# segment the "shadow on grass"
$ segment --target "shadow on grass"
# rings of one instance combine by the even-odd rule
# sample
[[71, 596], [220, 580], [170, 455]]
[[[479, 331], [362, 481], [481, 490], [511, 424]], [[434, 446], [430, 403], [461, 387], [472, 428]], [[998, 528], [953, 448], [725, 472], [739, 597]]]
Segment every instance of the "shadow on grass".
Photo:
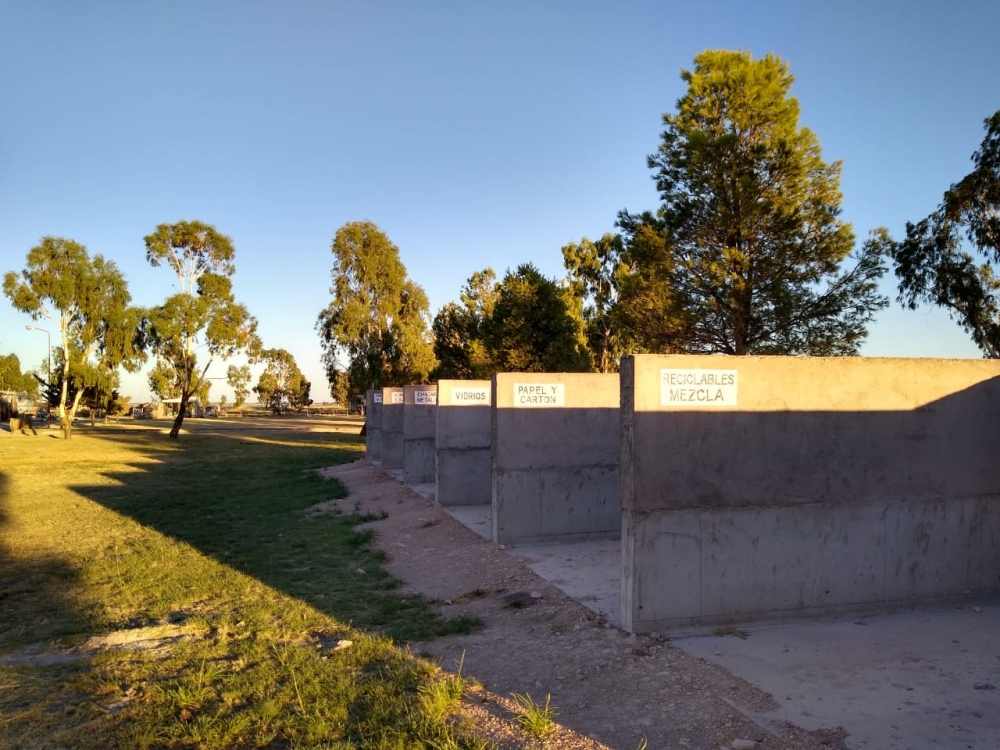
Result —
[[33, 482], [15, 481], [9, 473], [0, 470], [0, 747], [51, 747], [51, 726], [55, 720], [66, 728], [83, 724], [87, 717], [71, 714], [71, 707], [85, 699], [74, 684], [87, 669], [87, 660], [51, 647], [54, 642], [91, 632], [100, 614], [82, 599], [81, 568], [69, 553], [57, 554], [42, 545], [35, 545], [30, 532], [32, 518], [44, 514], [44, 493], [36, 490]]
[[[92, 613], [78, 601], [79, 583], [79, 570], [65, 557], [38, 550], [15, 550], [7, 541], [16, 531], [11, 528], [16, 510], [13, 506], [12, 479], [7, 472], [0, 471], [0, 655], [29, 644], [44, 643], [69, 635], [87, 632], [92, 620]], [[40, 493], [33, 502], [42, 502], [44, 497]], [[25, 503], [24, 495], [19, 495], [16, 502]]]
[[345, 493], [340, 484], [322, 479], [315, 469], [359, 458], [362, 444], [358, 435], [307, 431], [300, 420], [290, 429], [195, 430], [169, 441], [162, 425], [80, 426], [71, 441], [30, 441], [34, 450], [8, 452], [0, 479], [0, 657], [34, 642], [60, 659], [0, 663], [0, 747], [159, 748], [180, 747], [356, 747], [360, 750], [394, 747], [467, 747], [446, 742], [443, 724], [426, 738], [419, 690], [433, 669], [380, 635], [404, 642], [469, 628], [470, 622], [442, 620], [421, 598], [398, 596], [397, 583], [383, 570], [381, 556], [369, 547], [370, 532], [356, 532], [360, 517], [328, 515], [309, 517], [307, 508]]
[[[141, 471], [106, 474], [111, 483], [74, 487], [75, 491], [193, 548], [219, 562], [306, 603], [346, 624], [380, 633], [399, 641], [413, 641], [455, 632], [470, 632], [478, 623], [465, 618], [443, 619], [421, 597], [398, 595], [398, 582], [383, 569], [383, 555], [370, 547], [371, 532], [354, 530], [361, 518], [344, 515], [307, 516], [304, 511], [319, 502], [345, 496], [341, 483], [321, 478], [315, 470], [361, 458], [364, 440], [356, 435], [302, 431], [294, 428], [287, 430], [201, 432], [183, 435], [156, 463], [142, 464]], [[163, 571], [144, 593], [148, 600], [139, 619], [157, 620], [169, 614], [170, 579], [178, 571]], [[161, 434], [132, 432], [127, 439], [148, 441], [147, 450], [168, 439]], [[108, 433], [106, 439], [120, 441], [123, 437]], [[154, 588], [163, 583], [162, 597]]]

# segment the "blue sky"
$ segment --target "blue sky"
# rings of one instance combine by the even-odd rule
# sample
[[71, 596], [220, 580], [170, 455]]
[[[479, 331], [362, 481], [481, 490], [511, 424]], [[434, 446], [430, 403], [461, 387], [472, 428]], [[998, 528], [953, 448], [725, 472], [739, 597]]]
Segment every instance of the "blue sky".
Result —
[[[658, 199], [644, 157], [657, 149], [663, 113], [684, 93], [679, 74], [706, 47], [776, 52], [790, 63], [803, 124], [818, 134], [826, 161], [843, 160], [843, 215], [860, 239], [881, 224], [899, 238], [906, 222], [931, 212], [947, 187], [969, 172], [985, 118], [1000, 107], [1000, 6], [992, 0], [816, 3], [798, 2], [547, 2], [543, 0], [382, 2], [259, 1], [142, 3], [0, 0], [0, 272], [23, 269], [26, 252], [45, 235], [69, 237], [116, 261], [128, 279], [136, 304], [156, 304], [174, 290], [171, 273], [145, 262], [143, 238], [160, 223], [199, 218], [231, 236], [237, 248], [235, 294], [258, 318], [265, 345], [289, 349], [312, 382], [315, 401], [329, 399], [314, 322], [330, 299], [331, 241], [338, 226], [370, 218], [396, 243], [411, 277], [428, 291], [432, 313], [454, 298], [470, 274], [489, 265], [499, 273], [530, 260], [551, 276], [563, 276], [560, 248], [567, 242], [611, 230], [618, 210], [655, 208]], [[862, 354], [874, 356], [979, 357], [966, 334], [938, 310], [903, 311], [896, 302], [875, 323]], [[23, 329], [31, 320], [0, 299], [0, 353], [16, 352], [26, 368], [45, 360], [45, 336]], [[150, 398], [144, 377], [126, 377], [123, 390], [137, 400]], [[883, 286], [895, 298], [895, 279], [889, 274]], [[212, 397], [232, 392], [218, 380]], [[210, 375], [224, 377], [225, 364], [215, 364]]]

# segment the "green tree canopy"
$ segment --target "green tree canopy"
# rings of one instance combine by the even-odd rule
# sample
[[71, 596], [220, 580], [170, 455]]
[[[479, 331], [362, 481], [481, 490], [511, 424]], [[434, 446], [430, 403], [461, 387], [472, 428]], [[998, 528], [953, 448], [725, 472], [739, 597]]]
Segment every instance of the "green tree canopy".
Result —
[[233, 389], [236, 401], [234, 405], [238, 408], [244, 404], [250, 392], [250, 384], [252, 376], [249, 366], [245, 365], [240, 366], [230, 365], [227, 371], [227, 382]]
[[[140, 322], [141, 311], [131, 306], [126, 280], [115, 264], [100, 255], [90, 256], [84, 246], [72, 240], [46, 236], [39, 244], [28, 252], [26, 267], [21, 273], [9, 272], [5, 275], [3, 289], [15, 308], [30, 315], [33, 320], [48, 319], [58, 328], [63, 354], [60, 366], [54, 376], [61, 381], [59, 416], [64, 437], [71, 438], [72, 424], [86, 388], [98, 385], [121, 367], [135, 372], [145, 359]], [[69, 396], [71, 381], [77, 390], [74, 397]]]
[[338, 353], [345, 350], [349, 361], [347, 369], [352, 394], [359, 394], [368, 389], [425, 381], [435, 364], [428, 328], [429, 321], [428, 302], [425, 291], [408, 277], [398, 249], [376, 225], [369, 221], [347, 223], [337, 231], [331, 247], [334, 258], [330, 305], [319, 314], [317, 325], [324, 350], [324, 362], [332, 385], [332, 372], [337, 371]]
[[38, 382], [30, 371], [22, 373], [19, 357], [12, 353], [5, 355], [0, 355], [0, 391], [11, 391], [17, 393], [26, 393], [31, 397], [38, 393]]
[[253, 390], [258, 394], [259, 402], [277, 414], [289, 409], [299, 411], [312, 403], [310, 396], [311, 383], [303, 376], [292, 354], [283, 349], [270, 349], [261, 351], [260, 358], [267, 364]]
[[[162, 304], [147, 311], [147, 334], [158, 363], [164, 373], [173, 372], [173, 388], [181, 400], [178, 413], [170, 432], [170, 437], [178, 438], [189, 399], [206, 389], [206, 373], [214, 359], [226, 359], [244, 351], [253, 359], [260, 347], [256, 321], [244, 306], [236, 301], [232, 289], [235, 251], [231, 239], [210, 225], [197, 221], [183, 221], [172, 225], [162, 224], [145, 239], [148, 260], [154, 267], [166, 263], [175, 273], [180, 291], [168, 297]], [[204, 366], [198, 363], [198, 350], [206, 354]]]
[[446, 378], [477, 379], [490, 377], [496, 369], [484, 340], [486, 325], [492, 317], [499, 289], [494, 272], [490, 267], [473, 274], [467, 281], [460, 294], [460, 304], [450, 302], [439, 311], [433, 320], [434, 352], [439, 363], [433, 375], [434, 379]]
[[483, 326], [486, 347], [497, 371], [550, 372], [585, 372], [592, 368], [582, 329], [583, 325], [579, 300], [569, 289], [561, 288], [553, 279], [545, 278], [533, 264], [522, 264], [513, 272], [508, 271], [498, 286], [492, 314]]
[[681, 72], [688, 87], [675, 112], [663, 115], [665, 127], [658, 152], [648, 158], [662, 203], [656, 213], [620, 213], [618, 223], [626, 239], [628, 260], [637, 270], [621, 284], [621, 303], [638, 347], [653, 351], [742, 354], [855, 354], [867, 333], [867, 324], [888, 301], [876, 292], [889, 237], [878, 232], [851, 258], [855, 240], [850, 226], [840, 219], [840, 163], [824, 163], [816, 135], [798, 124], [799, 105], [789, 93], [793, 79], [785, 62], [773, 54], [754, 60], [748, 52], [709, 50], [696, 56], [693, 69]]
[[620, 358], [625, 352], [625, 342], [618, 319], [618, 301], [621, 288], [631, 270], [627, 263], [624, 244], [621, 236], [613, 233], [607, 233], [595, 242], [585, 237], [578, 242], [569, 243], [562, 248], [563, 256], [573, 294], [583, 299], [585, 303], [583, 310], [587, 343], [597, 370], [603, 373], [617, 371]]
[[179, 377], [171, 362], [160, 360], [155, 363], [148, 373], [147, 380], [150, 391], [155, 397], [162, 401], [179, 398], [180, 394]]
[[[178, 399], [182, 396], [182, 389], [180, 385], [183, 379], [183, 374], [178, 372], [173, 363], [165, 359], [159, 359], [149, 371], [147, 381], [151, 393], [162, 401]], [[192, 399], [196, 398], [202, 403], [208, 403], [211, 384], [210, 380], [204, 379], [200, 387], [188, 397]]]
[[345, 371], [335, 367], [332, 371], [328, 371], [329, 392], [335, 404], [349, 411], [350, 409], [350, 395], [349, 374]]
[[973, 154], [974, 170], [946, 191], [939, 207], [927, 217], [915, 223], [906, 223], [906, 238], [893, 248], [892, 254], [899, 283], [900, 300], [913, 309], [922, 301], [944, 307], [970, 334], [973, 340], [988, 357], [1000, 358], [1000, 284], [994, 266], [1000, 262], [1000, 109], [985, 121], [986, 134], [979, 148]]

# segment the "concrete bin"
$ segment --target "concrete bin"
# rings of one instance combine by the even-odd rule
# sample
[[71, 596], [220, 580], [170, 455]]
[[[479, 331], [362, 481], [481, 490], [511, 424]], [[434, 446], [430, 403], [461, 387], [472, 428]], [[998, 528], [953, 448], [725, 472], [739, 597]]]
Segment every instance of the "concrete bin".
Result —
[[404, 387], [403, 424], [403, 482], [410, 484], [418, 484], [435, 482], [435, 454], [437, 391], [437, 385], [412, 385]]
[[622, 365], [622, 478], [623, 530], [622, 627], [639, 632], [824, 615], [885, 612], [918, 604], [1000, 596], [1000, 381], [1000, 361], [954, 360], [636, 355], [624, 358]]
[[492, 540], [507, 544], [531, 544], [618, 536], [621, 528], [621, 510], [619, 498], [620, 400], [618, 375], [586, 373], [504, 373], [495, 375], [492, 382]]
[[381, 463], [382, 445], [382, 401], [383, 395], [381, 389], [371, 389], [366, 392], [366, 409], [365, 413], [366, 439], [366, 455], [369, 460], [376, 463]]
[[400, 387], [384, 387], [382, 391], [382, 441], [381, 456], [382, 466], [390, 471], [403, 469], [403, 429], [404, 389]]
[[491, 380], [441, 380], [438, 384], [438, 399], [436, 433], [436, 466], [437, 502], [443, 506], [476, 505], [490, 505], [492, 495], [491, 454]]

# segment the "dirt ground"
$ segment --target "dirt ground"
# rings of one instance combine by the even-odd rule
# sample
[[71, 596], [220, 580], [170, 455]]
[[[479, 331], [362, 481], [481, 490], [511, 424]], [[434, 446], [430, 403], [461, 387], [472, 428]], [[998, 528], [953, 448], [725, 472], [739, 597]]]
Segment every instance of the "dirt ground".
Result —
[[419, 593], [437, 603], [443, 615], [475, 614], [485, 625], [478, 633], [409, 645], [415, 653], [436, 657], [444, 669], [455, 672], [462, 663], [462, 674], [481, 683], [484, 689], [470, 694], [466, 709], [473, 723], [504, 750], [531, 746], [512, 724], [511, 694], [527, 694], [540, 703], [550, 694], [559, 726], [544, 745], [550, 750], [649, 750], [739, 748], [766, 750], [844, 750], [844, 733], [839, 727], [813, 733], [766, 718], [777, 707], [774, 698], [718, 667], [673, 648], [665, 637], [627, 635], [532, 572], [520, 561], [451, 518], [449, 514], [365, 460], [324, 470], [323, 475], [340, 479], [349, 489], [348, 497], [314, 509], [387, 513], [385, 518], [368, 524], [376, 533], [375, 544], [388, 555], [388, 569], [403, 582], [404, 591]]

